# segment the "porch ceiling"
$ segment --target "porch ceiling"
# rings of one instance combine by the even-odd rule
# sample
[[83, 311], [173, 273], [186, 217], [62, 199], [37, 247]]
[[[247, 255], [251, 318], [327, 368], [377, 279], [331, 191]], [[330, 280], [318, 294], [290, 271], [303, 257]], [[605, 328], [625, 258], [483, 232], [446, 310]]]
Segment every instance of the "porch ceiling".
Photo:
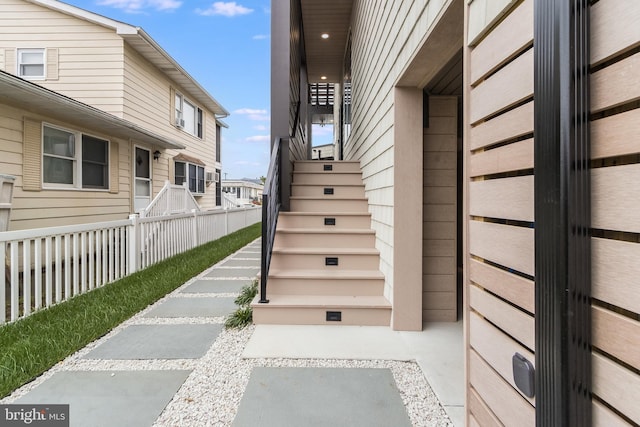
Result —
[[[302, 14], [308, 78], [309, 83], [341, 83], [343, 60], [350, 24], [353, 0], [300, 0]], [[324, 33], [329, 34], [329, 38], [324, 39], [320, 36]], [[323, 75], [327, 79], [321, 79]]]

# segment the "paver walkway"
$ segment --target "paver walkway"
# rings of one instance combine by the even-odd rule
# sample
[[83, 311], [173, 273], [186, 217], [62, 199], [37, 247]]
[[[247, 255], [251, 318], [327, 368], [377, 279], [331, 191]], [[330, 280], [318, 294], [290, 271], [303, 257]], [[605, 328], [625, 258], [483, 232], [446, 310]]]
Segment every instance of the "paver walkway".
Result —
[[[407, 426], [411, 423], [394, 379], [393, 366], [372, 361], [356, 368], [327, 366], [321, 361], [296, 362], [295, 366], [281, 366], [278, 359], [260, 362], [241, 361], [240, 353], [250, 335], [241, 332], [221, 334], [225, 317], [235, 309], [233, 301], [243, 286], [249, 285], [258, 272], [260, 243], [256, 241], [186, 283], [178, 289], [55, 367], [38, 379], [19, 390], [3, 402], [25, 404], [70, 404], [70, 426], [113, 427], [232, 425], [238, 427], [301, 425]], [[435, 412], [444, 413], [436, 401], [428, 403]], [[227, 389], [233, 382], [236, 392], [230, 394]], [[415, 377], [417, 372], [409, 370], [408, 377]], [[207, 389], [216, 392], [204, 398]], [[429, 388], [424, 380], [418, 388]], [[449, 425], [445, 415], [444, 421], [436, 425]], [[236, 358], [229, 362], [225, 357]]]

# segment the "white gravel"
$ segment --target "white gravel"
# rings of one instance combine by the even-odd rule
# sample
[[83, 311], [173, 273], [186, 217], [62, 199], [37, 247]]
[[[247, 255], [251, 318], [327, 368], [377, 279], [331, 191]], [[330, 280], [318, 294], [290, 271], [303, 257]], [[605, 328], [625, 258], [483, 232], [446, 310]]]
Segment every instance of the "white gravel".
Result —
[[241, 330], [223, 330], [205, 355], [199, 359], [159, 360], [104, 360], [82, 359], [83, 356], [126, 327], [133, 324], [224, 324], [224, 317], [200, 318], [143, 318], [145, 313], [168, 298], [230, 297], [238, 294], [183, 294], [179, 291], [211, 271], [212, 267], [176, 290], [122, 324], [107, 334], [56, 365], [40, 377], [1, 400], [0, 403], [10, 403], [21, 397], [57, 372], [64, 371], [159, 370], [193, 370], [188, 378], [156, 421], [154, 427], [199, 426], [231, 426], [253, 367], [259, 366], [272, 367], [332, 367], [355, 368], [390, 368], [410, 419], [414, 426], [453, 426], [440, 403], [428, 384], [419, 366], [413, 362], [404, 362], [376, 360], [279, 359], [244, 359], [240, 356], [254, 329], [253, 325]]

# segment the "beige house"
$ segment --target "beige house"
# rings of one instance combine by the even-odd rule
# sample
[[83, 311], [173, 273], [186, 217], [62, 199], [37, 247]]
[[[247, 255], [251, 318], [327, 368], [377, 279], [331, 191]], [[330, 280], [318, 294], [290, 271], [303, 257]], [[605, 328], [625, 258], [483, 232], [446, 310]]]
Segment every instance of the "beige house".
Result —
[[[640, 106], [640, 2], [633, 0], [429, 0], [406, 1], [287, 0], [272, 3], [272, 141], [286, 161], [274, 164], [272, 176], [282, 177], [281, 192], [266, 192], [275, 200], [282, 193], [282, 208], [276, 220], [270, 216], [266, 225], [276, 224], [273, 241], [267, 242], [268, 279], [259, 302], [253, 303], [255, 323], [387, 325], [398, 330], [420, 330], [435, 321], [463, 320], [466, 388], [465, 421], [470, 426], [640, 425], [637, 399], [640, 394], [640, 299], [639, 140]], [[336, 162], [313, 160], [311, 129], [315, 116], [309, 88], [318, 83], [334, 83], [336, 146]]]
[[138, 134], [120, 135], [117, 141], [106, 132], [92, 133], [92, 125], [81, 119], [58, 121], [37, 117], [37, 111], [29, 115], [14, 109], [12, 119], [26, 123], [35, 118], [25, 130], [32, 129], [31, 140], [17, 141], [16, 125], [3, 115], [0, 129], [10, 125], [12, 145], [1, 145], [0, 173], [16, 175], [11, 228], [17, 229], [120, 219], [147, 206], [168, 180], [173, 184], [186, 184], [202, 209], [213, 209], [221, 205], [220, 162], [221, 127], [226, 126], [220, 119], [229, 113], [142, 29], [53, 0], [0, 0], [0, 70], [21, 78], [132, 124], [140, 131], [156, 137], [140, 138]]

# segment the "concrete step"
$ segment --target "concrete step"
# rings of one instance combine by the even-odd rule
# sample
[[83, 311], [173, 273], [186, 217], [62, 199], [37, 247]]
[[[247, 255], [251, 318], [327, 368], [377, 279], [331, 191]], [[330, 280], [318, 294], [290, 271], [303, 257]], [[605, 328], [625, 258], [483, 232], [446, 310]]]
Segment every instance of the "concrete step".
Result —
[[323, 198], [305, 197], [290, 197], [290, 208], [292, 212], [316, 212], [320, 211], [337, 212], [368, 212], [368, 200], [365, 198], [354, 198], [330, 196], [323, 196]]
[[328, 198], [334, 197], [338, 198], [342, 197], [361, 198], [365, 197], [364, 185], [332, 185], [326, 186], [322, 185], [300, 184], [292, 184], [292, 196], [299, 197], [305, 197]]
[[384, 283], [384, 275], [378, 270], [332, 270], [292, 269], [282, 270], [270, 268], [267, 289], [267, 294], [310, 295], [383, 295]]
[[[253, 320], [255, 324], [340, 325], [385, 326], [390, 326], [391, 305], [385, 297], [381, 296], [326, 296], [304, 295], [275, 295], [268, 295], [269, 303], [261, 304], [257, 302], [259, 297], [255, 298], [251, 305], [253, 309]], [[331, 314], [340, 316], [340, 320], [331, 321], [327, 319]]]
[[324, 212], [280, 212], [278, 220], [278, 226], [284, 228], [319, 228], [342, 229], [348, 228], [359, 229], [370, 229], [371, 225], [371, 214], [358, 212], [346, 213], [337, 213], [326, 211]]
[[[361, 170], [359, 161], [321, 161], [315, 160], [313, 161], [296, 161], [294, 164], [294, 171], [307, 172], [360, 172]], [[330, 166], [332, 170], [328, 171], [324, 170], [326, 166]]]
[[274, 243], [274, 247], [303, 248], [371, 248], [375, 247], [375, 233], [373, 230], [353, 229], [306, 229], [284, 228], [277, 227]]
[[379, 251], [374, 248], [332, 248], [274, 248], [272, 253], [271, 264], [271, 268], [282, 270], [293, 269], [308, 269], [329, 271], [358, 270], [375, 270], [379, 268]]
[[293, 184], [307, 184], [328, 186], [329, 185], [362, 185], [362, 175], [360, 171], [354, 172], [296, 172], [294, 169], [293, 178]]

